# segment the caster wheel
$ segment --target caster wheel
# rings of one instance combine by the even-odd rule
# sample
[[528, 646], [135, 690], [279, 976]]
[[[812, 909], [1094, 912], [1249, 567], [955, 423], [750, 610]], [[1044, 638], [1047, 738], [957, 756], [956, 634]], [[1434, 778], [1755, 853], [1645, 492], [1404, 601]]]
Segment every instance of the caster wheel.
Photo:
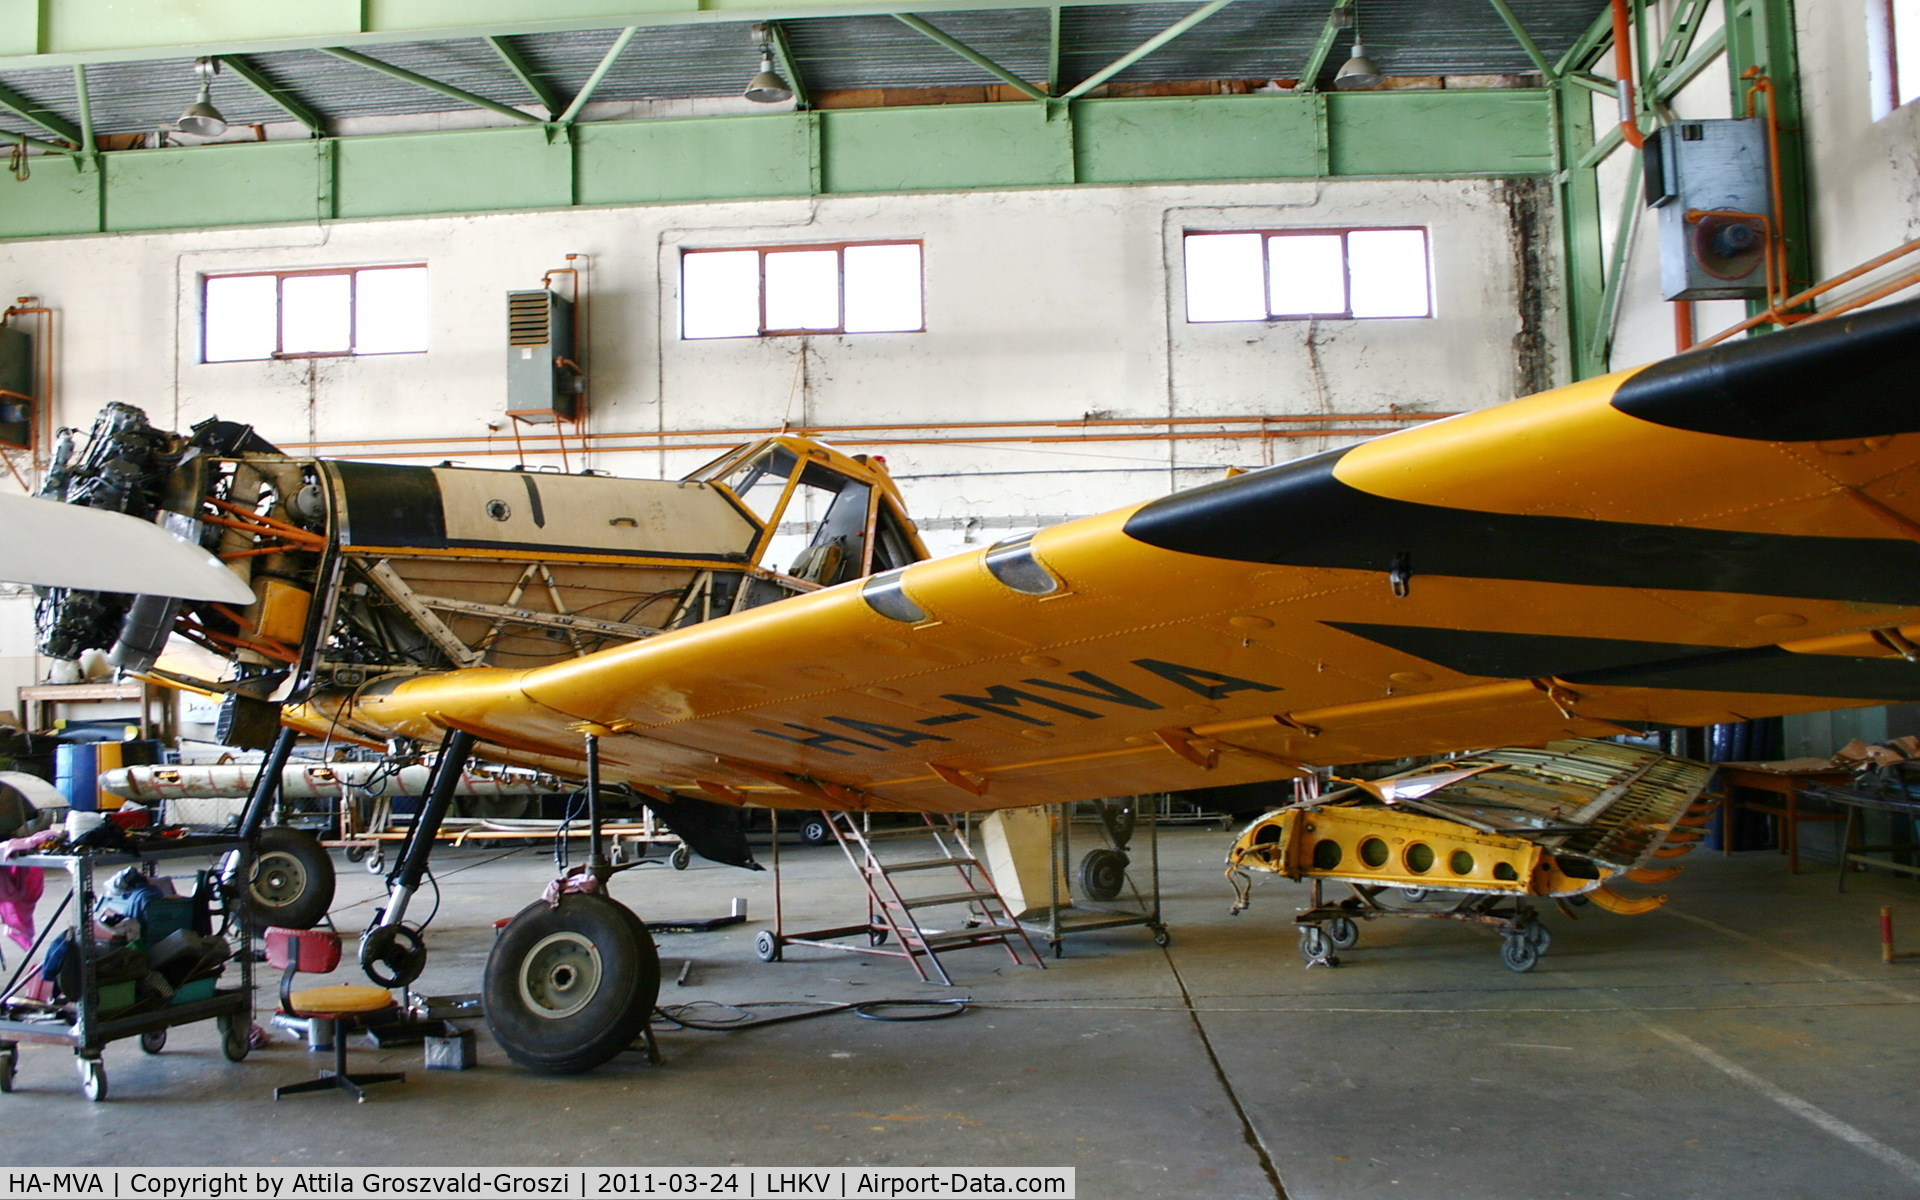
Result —
[[608, 848], [607, 857], [609, 865], [619, 866], [627, 861], [627, 852], [621, 844], [616, 842]]
[[91, 1102], [103, 1102], [108, 1096], [108, 1085], [103, 1061], [98, 1058], [83, 1058], [78, 1061], [78, 1066], [83, 1092]]
[[1317, 925], [1305, 925], [1300, 928], [1299, 941], [1299, 952], [1306, 965], [1311, 966], [1321, 962], [1331, 965], [1332, 943], [1325, 930]]
[[832, 828], [827, 818], [820, 816], [812, 816], [802, 820], [799, 827], [799, 834], [803, 842], [810, 845], [822, 845], [833, 840]]
[[365, 846], [348, 846], [344, 852], [348, 863], [360, 863], [369, 855], [369, 848]]
[[1163, 928], [1153, 930], [1153, 939], [1155, 944], [1160, 947], [1164, 948], [1170, 945], [1171, 939], [1169, 932]]
[[754, 946], [756, 954], [761, 961], [770, 963], [780, 961], [782, 957], [782, 946], [772, 931], [763, 930], [756, 936]]
[[674, 849], [670, 858], [670, 864], [674, 870], [683, 871], [687, 869], [690, 864], [692, 853], [689, 847], [682, 845]]
[[1510, 936], [1503, 939], [1501, 950], [1501, 961], [1509, 970], [1519, 973], [1531, 971], [1537, 963], [1541, 952], [1524, 936]]
[[375, 850], [366, 854], [362, 865], [368, 873], [377, 876], [381, 874], [384, 868], [384, 855], [379, 851]]
[[231, 1015], [217, 1017], [217, 1025], [222, 1037], [221, 1050], [227, 1061], [238, 1063], [246, 1058], [251, 1048], [251, 1028], [250, 1021]]
[[869, 944], [876, 947], [883, 945], [888, 941], [890, 935], [888, 930], [884, 928], [871, 929], [868, 935]]
[[13, 1089], [16, 1060], [16, 1051], [10, 1047], [0, 1054], [0, 1093], [11, 1093]]
[[1335, 948], [1341, 950], [1349, 949], [1356, 945], [1359, 939], [1359, 928], [1356, 922], [1346, 917], [1335, 917], [1327, 923], [1326, 930], [1329, 939]]
[[1407, 902], [1418, 903], [1425, 901], [1428, 897], [1428, 890], [1424, 888], [1400, 888], [1403, 897]]
[[167, 1029], [159, 1029], [146, 1032], [139, 1035], [139, 1044], [142, 1051], [150, 1055], [159, 1055], [167, 1044]]

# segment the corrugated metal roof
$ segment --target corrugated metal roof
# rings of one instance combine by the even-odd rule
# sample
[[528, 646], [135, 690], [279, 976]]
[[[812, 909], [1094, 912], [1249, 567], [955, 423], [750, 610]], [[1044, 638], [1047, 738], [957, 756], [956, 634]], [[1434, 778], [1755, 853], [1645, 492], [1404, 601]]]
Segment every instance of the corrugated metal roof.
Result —
[[[1239, 0], [1115, 76], [1116, 83], [1293, 78], [1302, 71], [1326, 22], [1331, 0]], [[781, 22], [798, 69], [809, 92], [993, 84], [999, 80], [890, 16], [864, 13]], [[1400, 76], [1514, 74], [1534, 67], [1487, 0], [1360, 0], [1359, 21], [1367, 50], [1387, 74]], [[707, 22], [641, 27], [592, 98], [610, 102], [736, 96], [759, 62], [749, 22]], [[255, 54], [245, 61], [324, 119], [425, 115], [466, 109], [466, 103], [312, 49]], [[191, 58], [171, 57], [94, 64], [86, 68], [95, 132], [122, 135], [169, 127], [195, 96], [197, 82]], [[1194, 11], [1190, 3], [1075, 6], [1060, 10], [1059, 78], [1065, 90]], [[538, 103], [486, 39], [465, 37], [383, 44], [365, 51], [369, 56], [507, 105], [538, 110]], [[1031, 8], [939, 12], [923, 19], [1023, 79], [1044, 85], [1049, 63], [1049, 9]], [[521, 35], [503, 39], [564, 106], [582, 87], [619, 33], [610, 29]], [[1605, 9], [1605, 0], [1509, 0], [1516, 14], [1550, 59], [1560, 56]], [[0, 85], [77, 127], [81, 124], [72, 71], [63, 67], [0, 72]], [[283, 121], [285, 113], [236, 74], [224, 71], [214, 83], [213, 102], [233, 124]], [[45, 138], [46, 131], [0, 107], [0, 130]], [[1344, 30], [1322, 73], [1323, 86], [1346, 57], [1352, 32]]]

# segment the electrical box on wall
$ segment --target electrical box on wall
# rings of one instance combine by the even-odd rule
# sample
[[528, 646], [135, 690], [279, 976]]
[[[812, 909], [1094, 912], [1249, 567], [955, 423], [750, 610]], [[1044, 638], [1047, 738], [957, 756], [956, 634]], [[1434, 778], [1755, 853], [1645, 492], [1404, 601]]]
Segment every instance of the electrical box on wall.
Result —
[[35, 392], [33, 339], [26, 331], [0, 324], [0, 449], [31, 449], [34, 424]]
[[1757, 118], [1675, 122], [1648, 136], [1644, 150], [1646, 202], [1658, 210], [1662, 297], [1669, 301], [1719, 299], [1765, 299], [1768, 285], [1768, 246], [1773, 226], [1765, 123]]
[[547, 289], [508, 292], [508, 416], [533, 424], [577, 421], [585, 380], [576, 358], [573, 306], [569, 300]]

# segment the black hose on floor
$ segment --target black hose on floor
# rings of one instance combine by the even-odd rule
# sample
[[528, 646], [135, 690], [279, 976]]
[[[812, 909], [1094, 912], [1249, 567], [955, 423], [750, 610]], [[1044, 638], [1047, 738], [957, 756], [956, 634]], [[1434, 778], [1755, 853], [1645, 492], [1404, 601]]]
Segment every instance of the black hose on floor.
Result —
[[[654, 1017], [683, 1028], [706, 1031], [727, 1032], [764, 1027], [851, 1011], [862, 1018], [884, 1021], [922, 1021], [943, 1019], [959, 1015], [970, 1007], [971, 998], [947, 999], [883, 999], [852, 1003], [824, 1004], [775, 1016], [754, 1018], [748, 1010], [763, 1008], [791, 1008], [794, 1003], [775, 1001], [728, 1004], [712, 1001], [698, 1001], [681, 1005], [658, 1006], [654, 1011]], [[692, 1016], [693, 1010], [731, 1010], [736, 1016], [726, 1019], [703, 1019]]]

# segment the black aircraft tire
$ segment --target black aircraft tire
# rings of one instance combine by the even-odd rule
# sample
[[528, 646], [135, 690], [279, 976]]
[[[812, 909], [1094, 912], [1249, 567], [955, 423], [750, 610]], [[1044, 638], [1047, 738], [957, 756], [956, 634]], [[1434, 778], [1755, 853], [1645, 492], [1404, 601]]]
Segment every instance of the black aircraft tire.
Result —
[[1085, 855], [1080, 865], [1079, 878], [1082, 894], [1092, 901], [1105, 902], [1117, 899], [1125, 885], [1129, 861], [1126, 855], [1111, 849], [1093, 849]]
[[569, 893], [556, 909], [539, 900], [517, 914], [494, 942], [482, 980], [487, 1025], [496, 1042], [514, 1063], [542, 1073], [567, 1074], [592, 1070], [629, 1048], [641, 1033], [656, 1003], [661, 978], [657, 951], [643, 922], [622, 904], [602, 896]]
[[327, 851], [312, 834], [291, 827], [277, 826], [262, 829], [254, 841], [251, 872], [246, 892], [246, 908], [256, 927], [276, 926], [293, 929], [311, 929], [327, 915], [335, 895], [335, 869]]

